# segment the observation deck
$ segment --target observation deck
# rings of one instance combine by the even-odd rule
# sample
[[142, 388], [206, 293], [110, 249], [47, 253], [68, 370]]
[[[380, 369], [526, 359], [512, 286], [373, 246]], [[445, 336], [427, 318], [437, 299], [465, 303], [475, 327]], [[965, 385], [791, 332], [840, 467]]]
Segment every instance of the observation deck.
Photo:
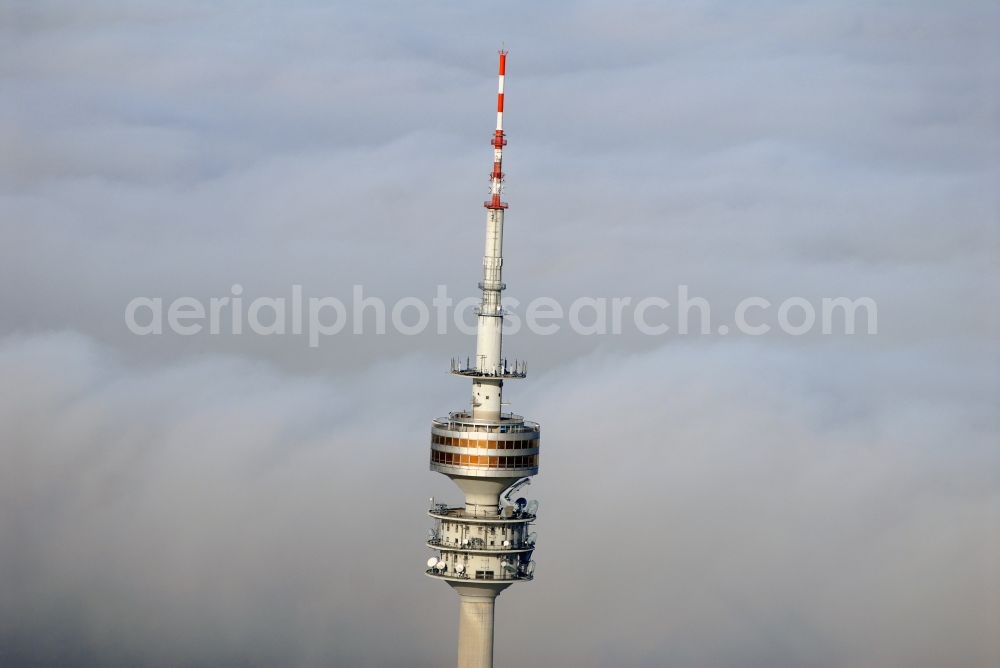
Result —
[[527, 524], [535, 521], [536, 517], [533, 513], [521, 512], [510, 517], [477, 515], [467, 511], [465, 507], [437, 507], [427, 511], [428, 515], [436, 519], [462, 523], [489, 524]]
[[483, 369], [472, 365], [468, 359], [463, 363], [461, 359], [453, 358], [451, 362], [450, 373], [458, 376], [476, 378], [498, 379], [502, 380], [511, 379], [522, 379], [526, 377], [526, 362], [515, 360], [509, 365], [507, 360], [503, 360], [502, 364], [492, 369]]
[[432, 429], [460, 432], [498, 433], [507, 434], [518, 434], [532, 432], [540, 434], [540, 423], [525, 420], [523, 416], [512, 413], [501, 413], [499, 420], [473, 418], [469, 411], [451, 411], [448, 416], [435, 418], [432, 422]]
[[456, 544], [448, 544], [442, 539], [433, 539], [426, 542], [429, 548], [442, 551], [459, 552], [465, 554], [514, 554], [531, 553], [535, 548], [534, 544], [527, 544], [519, 546], [512, 545], [507, 547], [477, 544], [464, 545]]
[[461, 573], [445, 571], [440, 571], [435, 568], [429, 568], [424, 572], [429, 576], [438, 579], [456, 582], [465, 582], [473, 580], [480, 580], [505, 582], [528, 581], [533, 580], [533, 574], [529, 574], [520, 570], [513, 573], [504, 573], [490, 570], [474, 572], [470, 575], [467, 571]]
[[521, 416], [509, 413], [503, 414], [496, 420], [473, 419], [468, 411], [457, 411], [432, 421], [430, 469], [446, 474], [491, 478], [524, 477], [538, 473], [540, 443], [540, 427], [538, 423], [527, 421]]

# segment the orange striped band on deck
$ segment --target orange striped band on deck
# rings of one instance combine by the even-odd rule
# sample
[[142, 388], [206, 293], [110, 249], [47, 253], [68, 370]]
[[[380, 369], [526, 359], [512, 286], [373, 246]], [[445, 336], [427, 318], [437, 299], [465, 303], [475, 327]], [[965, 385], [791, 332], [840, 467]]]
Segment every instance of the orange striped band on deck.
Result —
[[495, 469], [510, 469], [537, 468], [539, 455], [498, 456], [492, 455], [473, 455], [458, 453], [445, 452], [433, 450], [431, 454], [431, 463], [453, 466], [471, 466]]
[[432, 445], [438, 445], [458, 447], [503, 450], [510, 449], [514, 450], [533, 449], [538, 448], [540, 439], [502, 440], [471, 439], [465, 438], [440, 436], [436, 434], [432, 436]]

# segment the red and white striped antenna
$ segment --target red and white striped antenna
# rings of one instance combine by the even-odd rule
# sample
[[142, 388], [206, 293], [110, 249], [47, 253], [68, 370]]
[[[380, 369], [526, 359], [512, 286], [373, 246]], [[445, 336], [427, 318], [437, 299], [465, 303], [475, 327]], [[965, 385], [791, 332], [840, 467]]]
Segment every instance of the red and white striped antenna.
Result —
[[507, 143], [504, 135], [503, 124], [504, 90], [505, 66], [507, 50], [500, 49], [499, 56], [497, 110], [497, 121], [495, 133], [491, 143], [494, 148], [494, 162], [491, 177], [491, 199], [485, 202], [484, 206], [489, 209], [506, 209], [508, 205], [501, 201], [502, 184], [504, 176], [502, 170], [502, 149]]

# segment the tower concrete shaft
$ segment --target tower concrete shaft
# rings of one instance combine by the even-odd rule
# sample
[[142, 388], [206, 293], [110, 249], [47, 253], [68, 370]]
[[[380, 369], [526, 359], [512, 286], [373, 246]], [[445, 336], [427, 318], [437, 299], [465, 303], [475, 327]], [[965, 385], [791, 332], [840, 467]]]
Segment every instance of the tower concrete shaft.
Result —
[[500, 592], [510, 585], [500, 583], [489, 586], [452, 585], [459, 595], [458, 664], [459, 668], [489, 668], [493, 665], [494, 623], [495, 601]]
[[458, 647], [458, 665], [467, 668], [490, 668], [493, 664], [492, 660], [493, 656], [495, 596], [470, 596], [460, 595]]
[[504, 381], [526, 377], [526, 364], [503, 357], [502, 337], [503, 321], [502, 295], [504, 213], [508, 205], [501, 200], [504, 176], [502, 169], [503, 149], [507, 142], [503, 128], [504, 86], [506, 51], [500, 51], [496, 128], [492, 138], [493, 166], [490, 175], [490, 197], [484, 204], [487, 210], [486, 232], [475, 360], [452, 359], [451, 373], [472, 380], [471, 407], [432, 421], [430, 468], [451, 478], [464, 494], [464, 505], [432, 504], [429, 514], [435, 522], [426, 545], [437, 552], [427, 563], [426, 575], [446, 581], [460, 596], [458, 668], [488, 668], [492, 666], [495, 598], [512, 583], [533, 580], [535, 535], [529, 528], [536, 518], [537, 502], [509, 498], [538, 472], [540, 425], [501, 408]]

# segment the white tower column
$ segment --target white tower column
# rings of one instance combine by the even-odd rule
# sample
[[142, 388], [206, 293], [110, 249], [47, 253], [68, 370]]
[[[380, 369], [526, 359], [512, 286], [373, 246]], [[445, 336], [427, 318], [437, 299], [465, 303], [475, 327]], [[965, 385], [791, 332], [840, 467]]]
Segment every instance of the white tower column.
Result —
[[498, 583], [485, 585], [481, 584], [462, 584], [450, 583], [459, 595], [458, 668], [493, 668], [494, 623], [495, 601], [497, 597], [510, 584]]
[[495, 596], [480, 596], [460, 595], [458, 647], [458, 667], [463, 668], [493, 668], [494, 617]]

